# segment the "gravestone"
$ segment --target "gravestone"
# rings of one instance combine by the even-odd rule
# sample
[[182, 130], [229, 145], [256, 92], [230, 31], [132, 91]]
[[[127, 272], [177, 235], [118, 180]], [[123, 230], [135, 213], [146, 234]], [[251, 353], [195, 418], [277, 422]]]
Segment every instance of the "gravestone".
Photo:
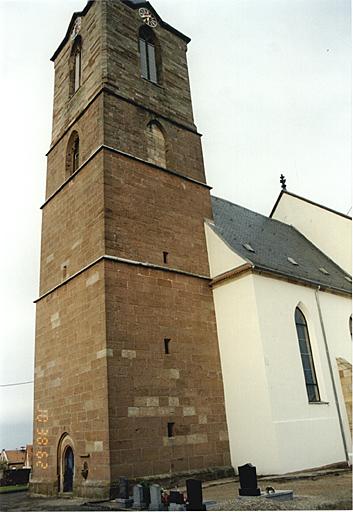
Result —
[[124, 478], [120, 478], [119, 483], [119, 499], [128, 499], [129, 497], [129, 484], [128, 479]]
[[138, 484], [133, 487], [133, 508], [137, 510], [144, 509], [146, 508], [146, 505], [144, 501], [144, 489], [142, 485]]
[[129, 497], [129, 484], [128, 479], [122, 477], [119, 481], [119, 494], [117, 500], [116, 498], [116, 502], [120, 504], [125, 508], [131, 508], [133, 505], [133, 501], [134, 500]]
[[164, 507], [162, 503], [161, 491], [161, 487], [157, 484], [153, 484], [150, 488], [150, 501], [149, 510], [152, 511], [157, 511], [164, 510]]
[[182, 494], [178, 491], [170, 491], [169, 502], [169, 511], [182, 511], [186, 510], [184, 503], [184, 498]]
[[170, 491], [170, 494], [169, 503], [180, 504], [184, 504], [184, 502], [183, 495], [178, 491]]
[[187, 510], [194, 511], [201, 511], [206, 510], [206, 506], [203, 503], [202, 484], [201, 480], [191, 479], [186, 480], [187, 496]]
[[239, 478], [240, 483], [239, 496], [260, 496], [261, 494], [260, 488], [257, 487], [257, 480], [256, 467], [249, 463], [238, 468]]
[[147, 485], [143, 485], [143, 502], [145, 507], [148, 508], [151, 502], [150, 489], [151, 488]]

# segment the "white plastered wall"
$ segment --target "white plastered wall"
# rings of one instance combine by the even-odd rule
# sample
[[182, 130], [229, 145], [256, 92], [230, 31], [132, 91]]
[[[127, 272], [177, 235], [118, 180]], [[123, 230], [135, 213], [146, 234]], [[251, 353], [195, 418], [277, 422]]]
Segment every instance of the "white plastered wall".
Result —
[[[259, 474], [276, 474], [322, 466], [346, 460], [318, 310], [315, 294], [316, 289], [250, 273], [217, 284], [213, 290], [222, 368], [232, 464], [234, 468], [248, 462], [255, 464]], [[351, 342], [349, 334], [349, 321], [351, 302], [349, 298], [324, 292], [319, 292], [320, 301], [340, 403], [347, 443], [350, 447], [348, 422], [335, 363], [336, 357], [343, 357], [351, 362]], [[322, 401], [329, 403], [309, 404], [307, 396], [294, 319], [295, 309], [299, 304], [307, 320], [318, 381]], [[206, 233], [212, 277], [246, 263], [233, 251], [206, 225]]]
[[[280, 473], [327, 465], [345, 460], [344, 448], [326, 352], [318, 308], [315, 295], [315, 289], [271, 278], [255, 275], [254, 285], [263, 350], [265, 357], [267, 384], [270, 391], [273, 426], [275, 430], [280, 461]], [[330, 349], [330, 354], [335, 376], [336, 387], [339, 391], [341, 411], [348, 445], [349, 441], [348, 421], [340, 388], [340, 382], [336, 367], [335, 359], [340, 351], [348, 357], [347, 353], [350, 348], [350, 339], [347, 331], [351, 305], [351, 300], [345, 297], [321, 292], [320, 296], [327, 339]], [[298, 304], [307, 320], [316, 373], [318, 381], [321, 401], [326, 403], [315, 404], [308, 402], [294, 319], [294, 312]]]
[[283, 194], [272, 217], [285, 223], [293, 226], [298, 230], [323, 252], [333, 260], [347, 272], [351, 274], [352, 266], [352, 224], [350, 219], [307, 202], [304, 200], [287, 194]]
[[340, 379], [338, 371], [336, 358], [342, 358], [352, 364], [352, 340], [349, 325], [349, 319], [352, 312], [352, 303], [348, 298], [338, 297], [332, 294], [321, 292], [319, 294], [319, 301], [321, 308], [323, 318], [323, 322], [328, 342], [330, 355], [332, 363], [340, 407], [342, 415], [345, 434], [349, 455], [350, 462], [352, 465], [352, 442], [344, 399], [340, 383]]
[[214, 288], [214, 297], [225, 397], [226, 409], [232, 464], [235, 469], [239, 466], [251, 462], [256, 466], [259, 474], [280, 473], [280, 468], [278, 450], [272, 419], [271, 404], [267, 382], [266, 370], [257, 311], [253, 276], [250, 274], [240, 279], [229, 281], [220, 286]]
[[[256, 275], [248, 276], [225, 282], [214, 289], [214, 295], [223, 377], [232, 462], [234, 468], [249, 461], [256, 465], [259, 474], [276, 474], [317, 467], [344, 461], [345, 454], [314, 289]], [[351, 300], [332, 294], [330, 297], [321, 297], [326, 333], [328, 338], [346, 437], [347, 445], [350, 446], [348, 422], [334, 359], [339, 353], [348, 358], [350, 339], [347, 329]], [[293, 313], [298, 304], [301, 308], [307, 320], [316, 372], [322, 402], [328, 403], [313, 404], [308, 402]]]
[[[257, 467], [258, 472], [263, 474], [277, 472], [279, 465], [276, 442], [272, 426], [270, 402], [266, 380], [266, 375], [260, 335], [252, 274], [248, 274], [239, 280], [229, 281], [213, 289], [224, 387], [226, 410], [232, 464], [234, 468], [252, 461]], [[205, 229], [210, 266], [211, 278], [243, 265], [247, 262], [229, 248], [206, 222]]]
[[216, 234], [208, 223], [205, 223], [205, 232], [210, 268], [210, 276], [213, 278], [223, 273], [236, 268], [248, 262], [228, 247], [224, 241]]

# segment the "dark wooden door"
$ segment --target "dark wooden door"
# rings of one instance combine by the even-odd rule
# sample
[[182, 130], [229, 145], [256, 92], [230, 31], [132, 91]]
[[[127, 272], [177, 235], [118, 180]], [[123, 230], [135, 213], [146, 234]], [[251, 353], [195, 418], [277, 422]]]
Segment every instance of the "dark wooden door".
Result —
[[64, 454], [64, 471], [63, 488], [63, 492], [72, 492], [73, 490], [74, 463], [74, 456], [73, 451], [71, 447], [67, 447]]

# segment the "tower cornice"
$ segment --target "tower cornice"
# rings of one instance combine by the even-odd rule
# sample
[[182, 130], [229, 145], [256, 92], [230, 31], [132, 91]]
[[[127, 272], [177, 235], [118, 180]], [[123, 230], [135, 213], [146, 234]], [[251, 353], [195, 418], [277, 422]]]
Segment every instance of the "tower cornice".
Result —
[[172, 268], [147, 262], [137, 261], [104, 254], [87, 265], [52, 288], [42, 294], [32, 302], [37, 303], [53, 293], [58, 289], [64, 286], [68, 283], [93, 267], [103, 261], [108, 261], [145, 268], [160, 271], [164, 271], [168, 273], [177, 274], [200, 279], [211, 282], [211, 278], [208, 276], [186, 271], [180, 269]]
[[212, 187], [206, 183], [201, 182], [190, 177], [186, 176], [171, 169], [165, 168], [152, 162], [145, 160], [115, 148], [102, 144], [93, 151], [93, 152], [82, 165], [78, 168], [76, 172], [69, 176], [69, 178], [56, 189], [45, 201], [39, 209], [42, 209], [59, 193], [88, 165], [91, 160], [95, 158], [102, 150], [106, 150], [112, 153], [118, 154], [122, 156], [142, 163], [151, 167], [175, 176], [182, 179], [190, 182], [207, 189], [212, 190]]
[[89, 101], [85, 107], [72, 120], [59, 137], [55, 141], [51, 146], [46, 155], [47, 157], [57, 145], [68, 132], [72, 129], [76, 122], [80, 119], [99, 96], [103, 93], [109, 94], [119, 99], [144, 110], [157, 117], [161, 119], [171, 123], [180, 128], [184, 129], [201, 137], [202, 137], [202, 133], [198, 132], [198, 130], [187, 124], [177, 121], [135, 101], [120, 94], [116, 92], [112, 89], [106, 85], [103, 85], [93, 96]]

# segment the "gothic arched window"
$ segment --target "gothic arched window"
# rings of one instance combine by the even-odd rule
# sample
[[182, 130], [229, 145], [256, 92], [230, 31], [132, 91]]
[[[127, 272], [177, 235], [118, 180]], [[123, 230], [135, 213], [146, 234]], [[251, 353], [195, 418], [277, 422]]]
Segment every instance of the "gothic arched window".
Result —
[[68, 177], [75, 173], [78, 169], [80, 165], [80, 152], [79, 135], [75, 130], [71, 135], [68, 144], [67, 148], [66, 161], [66, 173], [67, 177]]
[[142, 26], [139, 31], [139, 40], [140, 62], [141, 76], [146, 79], [154, 83], [158, 83], [159, 79], [159, 69], [158, 60], [159, 54], [157, 42], [156, 38], [152, 30], [146, 26]]
[[80, 36], [77, 36], [72, 47], [70, 59], [70, 97], [80, 88], [81, 84], [82, 68], [81, 70], [82, 64], [82, 40]]
[[295, 320], [298, 339], [301, 357], [307, 392], [309, 402], [320, 402], [320, 397], [316, 375], [313, 359], [307, 323], [302, 311], [297, 306], [295, 313]]
[[148, 124], [147, 129], [147, 152], [149, 161], [158, 165], [162, 167], [166, 167], [166, 143], [164, 134], [160, 126], [156, 121], [153, 121]]

